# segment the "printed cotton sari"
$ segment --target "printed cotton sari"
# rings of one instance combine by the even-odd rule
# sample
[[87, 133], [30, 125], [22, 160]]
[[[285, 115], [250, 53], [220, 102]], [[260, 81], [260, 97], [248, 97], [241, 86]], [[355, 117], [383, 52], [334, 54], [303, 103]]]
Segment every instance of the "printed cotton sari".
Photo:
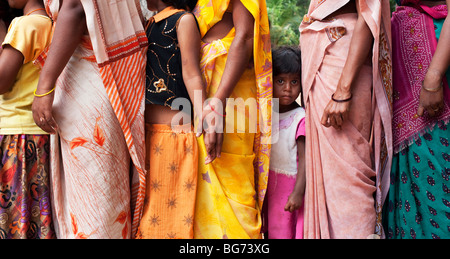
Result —
[[426, 114], [421, 117], [417, 116], [421, 86], [436, 49], [443, 23], [448, 14], [447, 5], [440, 5], [429, 7], [422, 5], [420, 0], [406, 0], [400, 2], [392, 17], [393, 44], [394, 92], [394, 114], [393, 121], [394, 143], [394, 152], [389, 197], [384, 208], [386, 233], [388, 238], [396, 238], [415, 239], [424, 238], [428, 239], [449, 238], [450, 196], [449, 188], [450, 149], [449, 145], [450, 131], [448, 124], [450, 116], [450, 92], [449, 88], [450, 68], [446, 74], [446, 78], [443, 82], [444, 88], [444, 109], [438, 116], [433, 118]]
[[[145, 54], [147, 41], [142, 22], [139, 2], [134, 0], [120, 1], [113, 0], [109, 1], [81, 0], [85, 11], [89, 36], [84, 36], [57, 82], [53, 107], [54, 116], [58, 126], [58, 134], [51, 137], [51, 162], [52, 198], [55, 221], [55, 229], [58, 238], [127, 238], [134, 237], [141, 214], [145, 189], [144, 96]], [[59, 1], [45, 0], [46, 9], [57, 25], [58, 20]], [[44, 62], [45, 54], [39, 62]]]
[[[252, 66], [246, 70], [229, 98], [240, 98], [244, 101], [256, 101], [258, 114], [251, 114], [241, 110], [229, 103], [226, 108], [226, 123], [230, 124], [234, 115], [235, 124], [231, 126], [234, 131], [225, 133], [221, 157], [208, 165], [204, 165], [206, 153], [203, 137], [199, 137], [199, 165], [197, 202], [194, 223], [194, 238], [260, 238], [261, 222], [260, 214], [267, 185], [267, 179], [269, 171], [271, 128], [272, 71], [271, 60], [271, 47], [268, 20], [265, 1], [260, 0], [241, 1], [255, 18], [254, 35], [254, 54]], [[212, 97], [217, 90], [225, 68], [228, 52], [235, 35], [234, 27], [223, 39], [203, 44], [202, 49], [201, 68], [207, 87], [208, 97]], [[220, 1], [200, 0], [194, 11], [198, 21], [202, 37], [207, 33], [210, 28], [220, 21], [228, 7], [230, 0]], [[248, 125], [254, 125], [258, 129], [255, 133], [250, 130]]]
[[330, 19], [325, 18], [347, 4], [350, 0], [312, 0], [308, 13], [304, 18], [300, 28], [301, 33], [300, 42], [302, 53], [302, 80], [306, 106], [306, 172], [307, 180], [305, 196], [304, 238], [361, 238], [374, 237], [373, 234], [382, 235], [381, 218], [381, 208], [387, 192], [392, 149], [391, 120], [391, 97], [392, 87], [391, 76], [390, 33], [390, 19], [389, 0], [360, 0], [356, 1], [374, 37], [374, 42], [369, 61], [365, 63], [355, 81], [352, 88], [353, 99], [349, 117], [340, 130], [325, 127], [320, 123], [324, 110], [336, 88], [347, 58], [357, 17], [356, 13], [341, 14]]

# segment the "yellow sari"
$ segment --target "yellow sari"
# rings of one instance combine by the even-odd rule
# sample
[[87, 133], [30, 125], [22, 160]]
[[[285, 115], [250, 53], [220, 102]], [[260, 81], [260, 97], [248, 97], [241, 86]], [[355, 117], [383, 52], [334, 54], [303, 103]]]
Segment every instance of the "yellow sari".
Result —
[[[208, 165], [204, 165], [206, 153], [203, 137], [199, 137], [199, 161], [198, 190], [194, 223], [194, 238], [230, 238], [234, 239], [247, 238], [260, 238], [261, 218], [260, 213], [267, 185], [267, 179], [269, 168], [271, 132], [272, 64], [269, 26], [265, 0], [247, 0], [242, 2], [255, 18], [253, 67], [247, 69], [234, 89], [230, 98], [242, 98], [243, 102], [256, 100], [258, 115], [240, 110], [229, 102], [226, 109], [226, 124], [230, 126], [230, 121], [236, 122], [232, 126], [234, 131], [225, 133], [221, 157]], [[208, 97], [212, 97], [217, 90], [224, 71], [229, 49], [235, 35], [234, 27], [225, 38], [213, 42], [203, 44], [201, 66], [204, 79], [207, 85]], [[199, 0], [194, 12], [198, 20], [202, 37], [219, 21], [228, 8], [230, 0], [220, 1]], [[256, 134], [249, 129], [256, 124]]]

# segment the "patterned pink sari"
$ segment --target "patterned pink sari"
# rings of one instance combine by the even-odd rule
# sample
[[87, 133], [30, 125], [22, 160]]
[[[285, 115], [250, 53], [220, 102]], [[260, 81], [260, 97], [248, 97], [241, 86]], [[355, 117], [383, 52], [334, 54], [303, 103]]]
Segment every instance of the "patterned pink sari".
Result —
[[336, 88], [346, 61], [357, 17], [357, 13], [349, 13], [336, 16], [331, 19], [324, 19], [350, 1], [348, 0], [312, 0], [309, 11], [300, 27], [301, 35], [300, 39], [302, 54], [302, 80], [306, 106], [306, 167], [307, 183], [305, 198], [304, 238], [365, 238], [374, 234], [381, 235], [381, 207], [387, 193], [392, 152], [391, 120], [392, 116], [391, 99], [392, 86], [391, 77], [390, 32], [390, 13], [388, 0], [357, 0], [360, 10], [374, 37], [371, 60], [364, 65], [354, 83], [352, 105], [348, 121], [343, 126], [341, 130], [325, 127], [320, 123], [323, 112]]
[[420, 117], [416, 115], [420, 95], [421, 85], [430, 64], [437, 45], [434, 26], [433, 19], [444, 19], [448, 13], [448, 8], [444, 5], [440, 5], [433, 7], [421, 5], [419, 0], [406, 0], [402, 1], [403, 6], [399, 6], [393, 16], [392, 21], [392, 30], [399, 33], [393, 34], [393, 52], [394, 72], [393, 80], [394, 86], [394, 115], [393, 119], [394, 145], [394, 152], [397, 153], [428, 131], [432, 129], [438, 121], [443, 121], [448, 122], [450, 118], [450, 91], [448, 85], [447, 80], [443, 80], [444, 87], [444, 109], [437, 117], [432, 118], [427, 115]]
[[[107, 1], [81, 0], [85, 11], [89, 36], [84, 36], [82, 42], [75, 51], [57, 82], [53, 107], [54, 116], [58, 126], [58, 135], [52, 136], [51, 153], [52, 200], [55, 219], [55, 229], [58, 238], [127, 238], [134, 237], [141, 214], [145, 192], [145, 178], [144, 93], [145, 56], [147, 41], [142, 22], [139, 1], [131, 0], [122, 1], [114, 0]], [[60, 4], [59, 0], [45, 0], [46, 9], [57, 25]], [[43, 54], [41, 62], [46, 58]]]

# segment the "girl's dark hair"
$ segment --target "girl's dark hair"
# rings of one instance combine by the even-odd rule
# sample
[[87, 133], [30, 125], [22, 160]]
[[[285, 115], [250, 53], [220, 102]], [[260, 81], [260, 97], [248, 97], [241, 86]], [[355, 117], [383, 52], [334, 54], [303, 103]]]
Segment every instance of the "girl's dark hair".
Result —
[[198, 0], [163, 0], [161, 1], [172, 6], [176, 8], [177, 9], [182, 9], [186, 10], [191, 11], [195, 8], [196, 5]]
[[296, 73], [301, 74], [301, 53], [299, 49], [294, 47], [286, 46], [281, 46], [272, 51], [273, 67], [273, 75], [276, 76], [280, 74], [287, 73], [291, 74], [292, 73]]
[[[273, 75], [274, 77], [281, 74], [297, 74], [301, 77], [301, 53], [298, 47], [285, 46], [281, 46], [272, 51], [273, 69]], [[303, 88], [301, 85], [301, 106], [305, 107], [304, 106]]]

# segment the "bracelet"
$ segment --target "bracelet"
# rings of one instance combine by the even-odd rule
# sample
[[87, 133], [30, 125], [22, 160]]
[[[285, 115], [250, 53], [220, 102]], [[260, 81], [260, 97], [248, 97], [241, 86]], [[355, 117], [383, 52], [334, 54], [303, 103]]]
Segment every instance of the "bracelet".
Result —
[[332, 94], [331, 99], [335, 102], [341, 103], [350, 101], [352, 98], [352, 94], [349, 98], [342, 100], [338, 100], [334, 98], [334, 94]]
[[438, 92], [443, 86], [442, 81], [439, 87], [431, 89], [429, 88], [424, 87], [423, 82], [422, 83], [422, 88], [428, 92]]
[[34, 96], [39, 97], [43, 97], [48, 95], [54, 91], [56, 87], [56, 86], [48, 92], [44, 94], [36, 94], [37, 89], [34, 90]]
[[218, 113], [210, 103], [208, 103], [209, 106], [212, 111], [217, 114], [223, 117], [226, 117], [226, 114], [222, 114]]

